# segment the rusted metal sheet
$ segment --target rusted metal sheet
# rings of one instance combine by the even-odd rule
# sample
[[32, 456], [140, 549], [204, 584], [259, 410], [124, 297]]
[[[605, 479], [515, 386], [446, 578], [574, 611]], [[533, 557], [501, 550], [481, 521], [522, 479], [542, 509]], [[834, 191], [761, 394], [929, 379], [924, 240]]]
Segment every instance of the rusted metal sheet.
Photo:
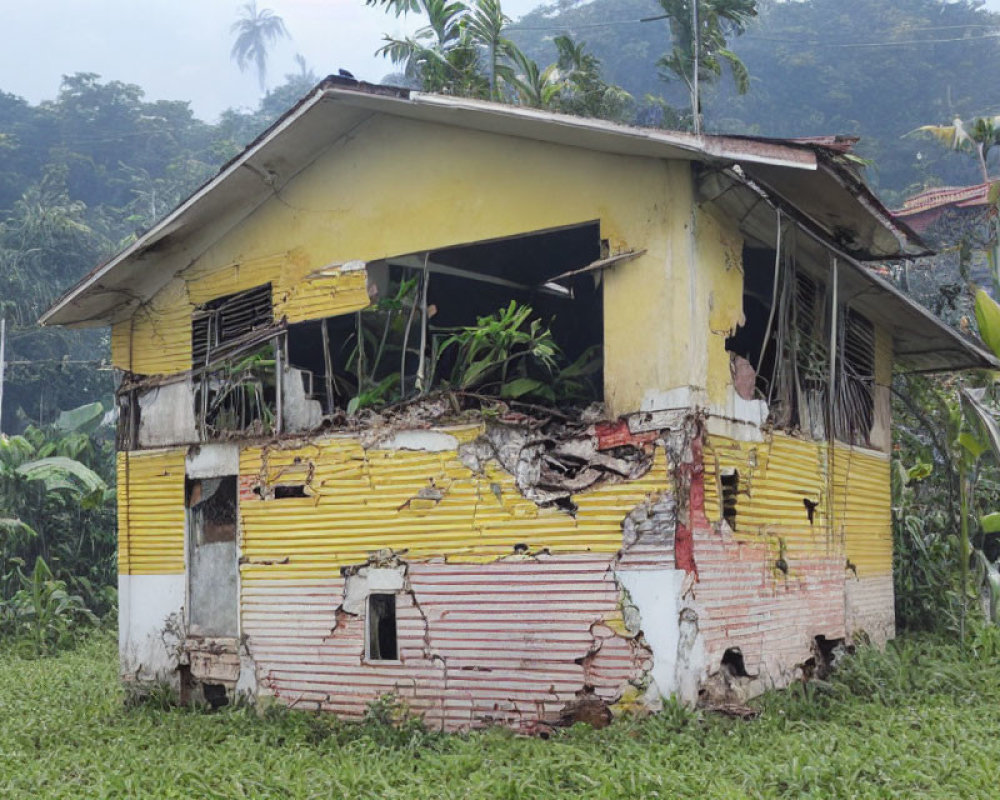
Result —
[[119, 453], [117, 461], [118, 491], [119, 570], [121, 574], [184, 574], [185, 490], [185, 452], [182, 448], [162, 451]]
[[624, 628], [619, 607], [621, 596], [606, 556], [566, 555], [481, 564], [410, 563], [407, 573], [411, 591], [397, 596], [399, 663], [364, 662], [364, 619], [336, 612], [342, 600], [343, 579], [292, 581], [250, 580], [243, 589], [243, 629], [265, 688], [294, 707], [329, 709], [349, 718], [360, 718], [369, 702], [380, 694], [394, 692], [430, 725], [453, 730], [500, 722], [517, 726], [541, 719], [551, 720], [589, 684], [604, 701], [614, 702], [652, 666], [648, 650], [631, 636], [615, 632]]

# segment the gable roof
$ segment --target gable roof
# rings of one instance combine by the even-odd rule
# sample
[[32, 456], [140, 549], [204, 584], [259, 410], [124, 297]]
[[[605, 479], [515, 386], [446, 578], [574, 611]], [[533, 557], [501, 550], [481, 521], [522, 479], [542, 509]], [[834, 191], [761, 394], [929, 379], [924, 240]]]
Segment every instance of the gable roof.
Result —
[[[119, 254], [97, 267], [54, 303], [40, 318], [41, 325], [105, 325], [128, 318], [135, 308], [165, 286], [173, 275], [157, 267], [164, 257], [181, 257], [191, 263], [222, 235], [243, 221], [279, 189], [305, 170], [320, 154], [374, 115], [380, 114], [621, 155], [699, 162], [722, 169], [736, 164], [747, 177], [795, 210], [800, 219], [851, 257], [860, 261], [922, 255], [929, 252], [910, 229], [893, 217], [840, 157], [845, 151], [845, 140], [834, 138], [782, 140], [753, 137], [706, 135], [634, 127], [540, 110], [374, 85], [332, 76], [326, 78], [186, 200]], [[1000, 365], [980, 351], [972, 355], [963, 340], [942, 324], [963, 346], [959, 348], [967, 357], [948, 362], [947, 367]], [[879, 287], [896, 295], [900, 306], [913, 304], [892, 288]]]

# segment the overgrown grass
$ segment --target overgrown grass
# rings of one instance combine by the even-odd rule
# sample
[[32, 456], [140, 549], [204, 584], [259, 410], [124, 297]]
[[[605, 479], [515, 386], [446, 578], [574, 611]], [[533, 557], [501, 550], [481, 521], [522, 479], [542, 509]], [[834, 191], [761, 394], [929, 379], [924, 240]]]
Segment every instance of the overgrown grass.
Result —
[[936, 797], [993, 797], [1000, 763], [1000, 638], [992, 631], [973, 636], [971, 656], [952, 645], [923, 638], [902, 640], [884, 653], [863, 649], [828, 683], [800, 686], [761, 699], [762, 716], [751, 722], [693, 715], [676, 708], [651, 719], [623, 721], [599, 732], [580, 725], [546, 740], [521, 738], [499, 729], [457, 737], [425, 732], [410, 724], [398, 730], [376, 722], [363, 726], [341, 724], [329, 716], [277, 711], [262, 715], [243, 707], [214, 713], [143, 705], [128, 708], [117, 682], [114, 641], [104, 633], [55, 658], [29, 660], [12, 653], [0, 654], [0, 796], [7, 798], [489, 798], [547, 798]]

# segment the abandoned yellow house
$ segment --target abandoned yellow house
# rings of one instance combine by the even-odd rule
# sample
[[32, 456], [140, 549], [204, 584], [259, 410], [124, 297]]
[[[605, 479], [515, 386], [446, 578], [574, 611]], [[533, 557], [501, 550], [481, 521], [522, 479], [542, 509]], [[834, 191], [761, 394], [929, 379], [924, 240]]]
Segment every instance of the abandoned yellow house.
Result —
[[863, 262], [920, 254], [923, 246], [890, 216], [853, 171], [843, 139], [784, 141], [673, 133], [328, 78], [153, 229], [79, 283], [44, 315], [45, 325], [111, 325], [113, 362], [120, 371], [118, 464], [121, 670], [129, 682], [168, 682], [218, 703], [234, 692], [357, 719], [375, 697], [394, 692], [430, 725], [455, 730], [497, 722], [525, 729], [559, 720], [583, 702], [602, 709], [655, 708], [671, 694], [686, 702], [741, 697], [799, 678], [843, 640], [863, 635], [881, 643], [894, 633], [890, 499], [890, 382], [894, 365], [924, 372], [1000, 365], [867, 269]]

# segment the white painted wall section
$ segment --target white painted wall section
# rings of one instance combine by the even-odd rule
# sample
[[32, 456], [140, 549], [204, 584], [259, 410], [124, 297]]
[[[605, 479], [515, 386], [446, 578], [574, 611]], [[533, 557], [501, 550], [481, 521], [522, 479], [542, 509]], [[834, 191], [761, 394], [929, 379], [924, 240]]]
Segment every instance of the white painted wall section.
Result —
[[118, 584], [119, 592], [119, 647], [121, 671], [123, 676], [144, 681], [174, 681], [178, 661], [179, 645], [183, 637], [183, 618], [185, 591], [185, 575], [120, 575]]
[[235, 475], [239, 475], [239, 446], [226, 444], [220, 445], [202, 445], [192, 452], [188, 453], [185, 466], [187, 478], [202, 479]]
[[624, 570], [616, 573], [617, 579], [629, 594], [632, 603], [639, 611], [641, 629], [646, 642], [652, 650], [654, 663], [651, 675], [660, 696], [668, 697], [676, 693], [678, 688], [678, 649], [680, 638], [680, 624], [681, 596], [685, 574], [683, 570]]

